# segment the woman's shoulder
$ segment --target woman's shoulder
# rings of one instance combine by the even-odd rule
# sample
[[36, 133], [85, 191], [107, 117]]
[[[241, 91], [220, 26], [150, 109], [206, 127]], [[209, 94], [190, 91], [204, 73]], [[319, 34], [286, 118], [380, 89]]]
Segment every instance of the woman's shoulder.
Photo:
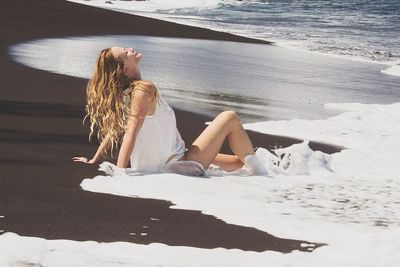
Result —
[[154, 114], [155, 113], [159, 97], [155, 84], [153, 82], [146, 80], [137, 80], [132, 82], [131, 87], [131, 100], [133, 104], [133, 99], [137, 98], [138, 101], [149, 101], [149, 110], [148, 115]]
[[143, 91], [152, 95], [156, 93], [156, 88], [155, 84], [151, 81], [147, 80], [135, 80], [137, 81], [133, 81], [131, 85], [132, 91], [134, 91], [138, 90]]

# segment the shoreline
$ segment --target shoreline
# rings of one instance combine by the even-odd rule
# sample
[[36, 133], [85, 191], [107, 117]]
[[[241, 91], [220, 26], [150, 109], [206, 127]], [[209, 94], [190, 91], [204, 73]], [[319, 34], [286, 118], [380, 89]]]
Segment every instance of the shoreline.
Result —
[[[198, 27], [184, 25], [137, 15], [128, 14], [61, 0], [56, 0], [52, 2], [44, 1], [38, 3], [32, 4], [24, 0], [14, 1], [16, 2], [5, 3], [0, 14], [6, 25], [13, 25], [14, 31], [7, 29], [2, 31], [3, 38], [0, 43], [0, 47], [4, 50], [4, 44], [9, 46], [24, 41], [42, 38], [48, 38], [72, 36], [114, 34], [148, 35], [148, 36], [171, 37], [227, 41], [264, 44], [272, 44], [272, 42], [230, 34], [225, 32], [220, 32]], [[20, 15], [17, 19], [13, 18], [13, 14], [7, 11], [7, 9], [14, 10], [18, 9]], [[41, 12], [41, 18], [33, 20], [31, 12]], [[102, 26], [98, 25], [97, 20], [102, 20]], [[35, 25], [35, 30], [30, 32], [31, 27]], [[19, 9], [19, 5], [24, 5], [24, 9]], [[141, 28], [134, 25], [139, 23]], [[6, 41], [11, 38], [13, 41]], [[131, 28], [130, 25], [135, 27]]]
[[[78, 186], [84, 178], [98, 175], [97, 166], [72, 163], [71, 158], [76, 155], [91, 155], [97, 147], [87, 141], [87, 127], [82, 126], [86, 80], [29, 68], [12, 61], [8, 53], [8, 47], [13, 44], [35, 39], [93, 34], [128, 34], [173, 37], [183, 37], [261, 43], [257, 40], [137, 16], [117, 13], [70, 2], [46, 0], [38, 2], [19, 0], [1, 4], [0, 13], [2, 24], [0, 46], [0, 70], [5, 73], [0, 94], [0, 120], [2, 124], [0, 130], [1, 150], [0, 163], [2, 169], [0, 194], [2, 198], [0, 205], [0, 215], [5, 217], [0, 221], [0, 229], [21, 235], [42, 237], [52, 239], [95, 240], [101, 242], [126, 241], [144, 244], [156, 242], [172, 245], [202, 247], [206, 248], [221, 247], [256, 251], [273, 250], [285, 253], [300, 248], [301, 241], [277, 238], [256, 229], [228, 224], [211, 216], [204, 215], [199, 212], [169, 209], [171, 202], [155, 200], [127, 198], [86, 192]], [[177, 110], [176, 115], [179, 129], [186, 143], [190, 144], [205, 126], [203, 122], [210, 118], [194, 113]], [[254, 145], [266, 147], [278, 145], [287, 146], [301, 140], [249, 132]], [[127, 234], [134, 227], [139, 227], [154, 214], [166, 218], [151, 233], [135, 240]], [[338, 152], [341, 148], [314, 143], [312, 147], [328, 153]], [[144, 28], [133, 30], [122, 26], [134, 22], [142, 24]], [[97, 22], [102, 21], [103, 27]]]
[[[270, 39], [249, 35], [245, 33], [224, 30], [224, 28], [212, 27], [211, 26], [210, 30], [218, 32], [231, 34], [237, 36], [261, 41], [266, 42], [272, 45], [300, 51], [304, 52], [308, 52], [315, 53], [336, 58], [361, 62], [386, 65], [387, 66], [394, 66], [398, 65], [398, 61], [394, 60], [376, 60], [358, 55], [335, 53], [324, 51], [309, 49], [303, 46], [298, 46], [285, 43], [285, 41], [271, 41]], [[74, 2], [74, 0], [66, 0], [71, 2], [107, 10], [115, 11], [120, 13], [133, 15], [168, 22], [175, 23], [179, 25], [183, 25], [191, 27], [200, 28], [207, 28], [208, 24], [203, 24], [200, 22], [193, 22], [187, 23], [184, 18], [179, 15], [173, 18], [164, 13], [160, 13], [156, 11], [147, 11], [139, 10], [117, 9], [112, 9], [116, 7], [109, 4], [102, 6], [104, 5], [99, 5], [93, 4], [89, 2]], [[399, 76], [400, 74], [397, 72], [396, 76]]]

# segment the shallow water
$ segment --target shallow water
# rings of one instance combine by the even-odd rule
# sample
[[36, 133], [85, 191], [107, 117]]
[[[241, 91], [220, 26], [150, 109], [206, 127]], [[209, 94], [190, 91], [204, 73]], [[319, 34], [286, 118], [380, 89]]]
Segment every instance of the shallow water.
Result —
[[276, 119], [308, 118], [309, 119], [326, 117], [322, 107], [327, 102], [393, 103], [400, 99], [400, 91], [398, 87], [400, 78], [382, 73], [381, 71], [387, 69], [387, 65], [355, 61], [274, 46], [217, 41], [137, 36], [91, 36], [87, 37], [36, 40], [11, 47], [9, 52], [16, 61], [29, 66], [54, 72], [78, 77], [89, 78], [99, 50], [109, 46], [131, 46], [144, 54], [142, 61], [142, 76], [155, 82], [163, 94], [174, 107], [214, 115], [223, 110], [230, 109], [237, 111], [245, 122]]

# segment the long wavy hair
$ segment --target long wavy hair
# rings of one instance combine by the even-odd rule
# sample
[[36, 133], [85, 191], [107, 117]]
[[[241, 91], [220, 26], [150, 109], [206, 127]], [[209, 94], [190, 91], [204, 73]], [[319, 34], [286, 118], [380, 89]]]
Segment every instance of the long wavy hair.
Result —
[[87, 91], [86, 118], [90, 117], [90, 126], [89, 141], [91, 141], [96, 132], [97, 139], [101, 143], [107, 136], [109, 139], [109, 146], [106, 146], [103, 152], [104, 156], [110, 148], [112, 154], [114, 148], [118, 147], [119, 141], [126, 129], [127, 121], [127, 116], [130, 108], [123, 100], [123, 91], [129, 87], [131, 83], [127, 76], [123, 72], [123, 64], [115, 59], [110, 48], [100, 51], [93, 74], [87, 85]]

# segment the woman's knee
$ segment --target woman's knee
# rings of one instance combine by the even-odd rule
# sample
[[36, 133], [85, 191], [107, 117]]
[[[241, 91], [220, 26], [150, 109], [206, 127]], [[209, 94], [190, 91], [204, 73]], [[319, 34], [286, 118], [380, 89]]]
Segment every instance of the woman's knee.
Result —
[[240, 122], [240, 119], [238, 115], [235, 111], [229, 110], [228, 111], [224, 111], [220, 113], [217, 117], [217, 118], [225, 121], [226, 122]]

